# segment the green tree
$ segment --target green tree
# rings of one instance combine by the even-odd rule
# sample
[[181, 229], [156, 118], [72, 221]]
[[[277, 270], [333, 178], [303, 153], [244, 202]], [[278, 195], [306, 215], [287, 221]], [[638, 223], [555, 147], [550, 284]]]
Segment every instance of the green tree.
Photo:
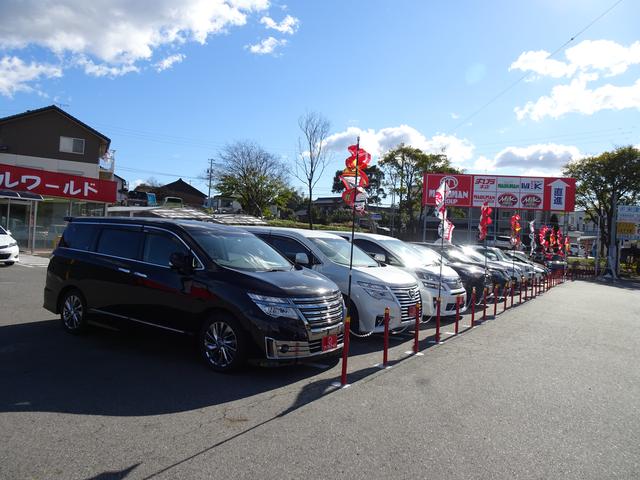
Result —
[[400, 222], [410, 234], [416, 234], [419, 218], [425, 213], [422, 204], [423, 173], [460, 173], [452, 165], [445, 153], [433, 154], [428, 154], [419, 149], [401, 144], [384, 155], [379, 164], [385, 173], [385, 177], [389, 178], [391, 192], [398, 196], [398, 200]]
[[[365, 173], [369, 179], [369, 187], [367, 187], [368, 199], [368, 203], [373, 204], [379, 204], [383, 198], [386, 198], [386, 193], [384, 187], [384, 172], [376, 165], [372, 165], [364, 170]], [[340, 177], [344, 170], [337, 170], [334, 176], [332, 188], [332, 193], [342, 193], [345, 189], [344, 185], [340, 179]]]
[[617, 204], [631, 204], [637, 202], [640, 196], [640, 150], [632, 146], [625, 146], [596, 156], [588, 157], [569, 163], [563, 168], [563, 175], [576, 178], [576, 205], [584, 209], [589, 219], [595, 223], [600, 223], [600, 232], [603, 243], [608, 249], [610, 244], [609, 236], [614, 214], [613, 208], [614, 198]]
[[256, 143], [249, 141], [239, 141], [225, 146], [219, 154], [216, 175], [216, 188], [221, 195], [238, 198], [245, 212], [261, 217], [268, 206], [276, 203], [277, 199], [289, 189], [288, 182], [287, 166], [274, 155], [268, 152]]

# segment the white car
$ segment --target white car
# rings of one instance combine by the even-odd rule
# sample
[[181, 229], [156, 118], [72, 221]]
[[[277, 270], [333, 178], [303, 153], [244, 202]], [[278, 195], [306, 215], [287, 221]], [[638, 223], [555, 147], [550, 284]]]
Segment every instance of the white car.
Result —
[[19, 248], [17, 243], [15, 239], [11, 236], [10, 232], [1, 227], [0, 228], [0, 263], [10, 266], [19, 261]]
[[[418, 286], [414, 278], [402, 270], [391, 267], [383, 267], [354, 245], [351, 290], [352, 307], [351, 312], [351, 331], [357, 333], [384, 332], [384, 307], [390, 308], [390, 330], [399, 330], [415, 324], [415, 304], [422, 302]], [[293, 262], [312, 269], [322, 274], [337, 284], [345, 297], [348, 291], [349, 271], [349, 263], [351, 247], [350, 243], [338, 236], [323, 231], [272, 227], [248, 226], [243, 228], [264, 240]]]
[[[430, 302], [424, 301], [425, 306], [430, 305], [431, 309], [424, 308], [423, 315], [428, 316], [435, 314], [434, 303], [439, 291], [442, 299], [441, 306], [441, 316], [450, 316], [456, 314], [456, 301], [461, 302], [460, 311], [464, 311], [466, 304], [466, 290], [457, 272], [450, 267], [444, 265], [440, 266], [432, 262], [430, 258], [412, 245], [395, 238], [382, 235], [363, 233], [354, 233], [354, 243], [372, 257], [379, 259], [382, 263], [400, 268], [411, 274], [419, 283], [423, 299], [429, 298]], [[332, 232], [338, 233], [346, 239], [350, 239], [350, 232]], [[440, 285], [440, 274], [442, 274], [442, 281]]]

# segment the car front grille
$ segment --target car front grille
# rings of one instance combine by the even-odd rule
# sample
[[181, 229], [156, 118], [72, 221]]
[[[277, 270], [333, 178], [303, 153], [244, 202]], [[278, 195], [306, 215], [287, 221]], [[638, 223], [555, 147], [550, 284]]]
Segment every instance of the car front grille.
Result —
[[414, 320], [415, 318], [409, 314], [409, 308], [421, 302], [420, 292], [416, 284], [415, 286], [403, 287], [390, 287], [393, 293], [400, 304], [402, 313], [401, 320], [403, 321]]
[[344, 313], [344, 305], [341, 292], [337, 291], [325, 296], [302, 298], [294, 298], [293, 302], [300, 311], [308, 323], [312, 328], [331, 326], [342, 322]]

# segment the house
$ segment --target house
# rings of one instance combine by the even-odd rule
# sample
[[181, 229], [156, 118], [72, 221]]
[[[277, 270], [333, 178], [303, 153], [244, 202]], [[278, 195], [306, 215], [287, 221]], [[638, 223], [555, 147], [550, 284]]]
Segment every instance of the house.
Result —
[[182, 199], [184, 204], [200, 208], [204, 205], [207, 195], [200, 191], [180, 178], [176, 181], [159, 187], [146, 188], [146, 191], [150, 191], [156, 194], [158, 202], [161, 203], [165, 197], [178, 197]]
[[107, 205], [116, 202], [118, 188], [113, 176], [114, 166], [114, 154], [110, 149], [111, 141], [108, 137], [55, 105], [53, 105], [0, 118], [0, 224], [12, 231], [21, 248], [52, 248], [64, 227], [64, 216], [103, 215]]

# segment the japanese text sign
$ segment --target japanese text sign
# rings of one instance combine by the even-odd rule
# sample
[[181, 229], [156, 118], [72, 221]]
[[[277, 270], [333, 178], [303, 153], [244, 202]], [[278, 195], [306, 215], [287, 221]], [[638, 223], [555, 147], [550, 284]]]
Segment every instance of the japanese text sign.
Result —
[[503, 176], [479, 175], [459, 175], [425, 174], [423, 197], [423, 205], [435, 205], [435, 192], [443, 178], [447, 178], [448, 183], [452, 190], [452, 195], [446, 204], [464, 207], [480, 207], [484, 205], [495, 208], [501, 208], [527, 210], [573, 211], [575, 206], [575, 179], [567, 178]]
[[116, 200], [117, 186], [116, 182], [86, 177], [15, 166], [0, 164], [0, 189], [35, 193], [40, 195], [69, 198], [97, 202], [114, 203]]

